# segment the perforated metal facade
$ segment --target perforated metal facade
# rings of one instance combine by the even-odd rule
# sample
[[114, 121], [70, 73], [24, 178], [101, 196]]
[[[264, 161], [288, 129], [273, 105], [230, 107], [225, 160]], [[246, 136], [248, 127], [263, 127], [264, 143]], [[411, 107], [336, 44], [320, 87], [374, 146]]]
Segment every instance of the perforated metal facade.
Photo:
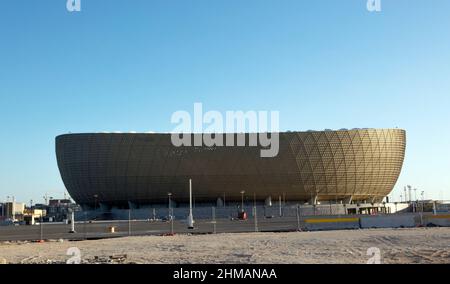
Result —
[[230, 201], [239, 201], [243, 189], [247, 198], [263, 200], [270, 196], [275, 200], [280, 196], [289, 201], [306, 201], [315, 196], [320, 200], [342, 200], [350, 197], [354, 200], [370, 199], [380, 199], [390, 193], [398, 179], [404, 159], [406, 139], [405, 131], [397, 129], [357, 129], [355, 130], [295, 132], [280, 133], [279, 154], [273, 158], [260, 158], [260, 147], [239, 146], [227, 147], [176, 147], [171, 144], [170, 134], [140, 134], [126, 133], [70, 134], [58, 136], [56, 140], [56, 151], [58, 164], [61, 175], [67, 189], [77, 203], [89, 205], [99, 202], [110, 205], [126, 206], [129, 201], [138, 204], [167, 203], [167, 194], [172, 192], [172, 198], [178, 202], [188, 202], [188, 179], [192, 178], [195, 198], [196, 202], [214, 202], [220, 197]]

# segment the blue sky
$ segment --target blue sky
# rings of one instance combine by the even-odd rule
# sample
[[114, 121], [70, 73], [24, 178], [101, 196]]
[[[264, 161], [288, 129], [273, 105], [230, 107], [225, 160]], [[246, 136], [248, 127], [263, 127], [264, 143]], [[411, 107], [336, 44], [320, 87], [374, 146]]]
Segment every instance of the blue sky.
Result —
[[81, 0], [82, 12], [68, 13], [65, 0], [1, 0], [0, 7], [0, 201], [11, 195], [26, 203], [31, 199], [40, 203], [45, 192], [54, 197], [63, 197], [64, 186], [58, 172], [54, 150], [54, 136], [69, 132], [128, 131], [170, 131], [175, 127], [170, 122], [171, 113], [178, 110], [192, 111], [194, 102], [202, 102], [205, 110], [280, 110], [280, 128], [284, 130], [333, 129], [363, 127], [385, 128], [398, 127], [407, 130], [408, 143], [404, 168], [393, 195], [397, 200], [404, 185], [410, 184], [426, 192], [427, 197], [450, 199], [450, 114], [450, 0], [382, 0], [382, 12], [370, 14], [366, 9], [366, 0], [136, 0]]

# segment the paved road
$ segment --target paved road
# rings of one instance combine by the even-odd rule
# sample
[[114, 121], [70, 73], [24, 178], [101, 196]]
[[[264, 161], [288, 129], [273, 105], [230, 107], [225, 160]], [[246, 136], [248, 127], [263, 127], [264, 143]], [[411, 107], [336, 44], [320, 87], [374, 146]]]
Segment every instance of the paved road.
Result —
[[[0, 241], [40, 240], [41, 239], [70, 239], [74, 240], [104, 238], [125, 236], [130, 235], [158, 235], [169, 234], [172, 230], [172, 222], [134, 220], [130, 222], [126, 221], [95, 221], [91, 223], [76, 222], [75, 227], [76, 233], [69, 233], [70, 229], [70, 225], [64, 224], [59, 224], [43, 223], [43, 225], [21, 226], [0, 226]], [[257, 220], [257, 227], [258, 231], [292, 231], [297, 230], [297, 219], [294, 217], [283, 217]], [[239, 220], [217, 219], [215, 226], [215, 232], [220, 233], [227, 232], [231, 233], [242, 232], [251, 232], [255, 231], [255, 223], [253, 219], [243, 221]], [[185, 221], [174, 220], [173, 223], [173, 233], [195, 233], [202, 234], [214, 232], [214, 224], [209, 220], [196, 220], [195, 227], [193, 230], [189, 230]], [[111, 226], [115, 226], [115, 233], [111, 233], [109, 229]]]

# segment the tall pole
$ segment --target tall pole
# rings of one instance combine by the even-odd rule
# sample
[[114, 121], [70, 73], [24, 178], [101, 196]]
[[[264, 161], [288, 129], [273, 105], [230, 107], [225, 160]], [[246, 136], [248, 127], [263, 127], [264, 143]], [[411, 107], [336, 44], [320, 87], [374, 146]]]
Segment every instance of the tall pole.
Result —
[[74, 212], [75, 211], [71, 210], [71, 231], [70, 229], [69, 233], [73, 233], [77, 232], [75, 230], [75, 223]]
[[84, 238], [86, 241], [87, 237], [87, 226], [86, 228], [87, 222], [87, 213], [88, 212], [84, 211]]
[[128, 211], [128, 235], [131, 236], [131, 207]]
[[94, 211], [98, 210], [97, 209], [97, 204], [98, 196], [96, 193], [94, 196]]
[[192, 208], [192, 179], [189, 179], [189, 202], [190, 200], [189, 208], [188, 225], [188, 229], [194, 229], [194, 224]]
[[424, 204], [424, 191], [421, 192], [422, 200], [422, 208], [420, 216], [421, 222], [422, 227], [423, 225], [423, 220]]
[[244, 212], [244, 195], [245, 191], [241, 191], [240, 194], [241, 192], [241, 212]]
[[171, 219], [171, 195], [173, 194], [169, 193], [168, 194], [168, 218]]
[[300, 231], [300, 217], [299, 210], [299, 206], [297, 203], [296, 209], [297, 225], [297, 231]]
[[404, 199], [406, 203], [407, 201], [407, 189], [408, 188], [404, 187]]
[[213, 233], [216, 234], [216, 220], [215, 211], [215, 207], [212, 207], [212, 217], [213, 229]]
[[43, 241], [43, 217], [41, 212], [40, 219], [40, 241]]
[[257, 212], [256, 205], [254, 205], [254, 210], [253, 208], [254, 212], [253, 211], [254, 215], [253, 213], [254, 217], [254, 220], [255, 232], [258, 232], [259, 231], [258, 227], [257, 216]]
[[279, 217], [282, 217], [282, 200], [280, 195], [279, 198]]
[[410, 185], [408, 185], [409, 199], [410, 204], [412, 200], [411, 194], [411, 191], [412, 189]]
[[12, 200], [12, 219], [14, 223], [15, 217], [15, 198], [13, 195]]

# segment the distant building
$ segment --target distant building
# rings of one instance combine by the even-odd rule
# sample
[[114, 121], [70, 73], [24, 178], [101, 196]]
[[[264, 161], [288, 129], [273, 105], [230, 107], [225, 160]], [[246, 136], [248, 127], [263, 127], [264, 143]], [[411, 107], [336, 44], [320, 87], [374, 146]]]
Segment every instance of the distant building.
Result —
[[25, 203], [15, 202], [5, 202], [7, 203], [3, 203], [2, 210], [3, 214], [6, 219], [21, 220], [23, 216], [25, 208]]
[[0, 203], [0, 220], [2, 220], [6, 218], [5, 215], [5, 207], [4, 203]]
[[49, 221], [57, 221], [59, 222], [64, 220], [67, 219], [70, 214], [72, 210], [76, 211], [80, 210], [78, 206], [69, 199], [50, 199], [48, 205], [39, 204], [35, 205], [34, 209], [35, 208], [45, 209], [46, 211], [46, 219]]
[[36, 221], [38, 221], [42, 220], [43, 217], [46, 216], [46, 210], [40, 209], [32, 209], [28, 208], [24, 210], [24, 214], [23, 219], [27, 225], [34, 225]]

